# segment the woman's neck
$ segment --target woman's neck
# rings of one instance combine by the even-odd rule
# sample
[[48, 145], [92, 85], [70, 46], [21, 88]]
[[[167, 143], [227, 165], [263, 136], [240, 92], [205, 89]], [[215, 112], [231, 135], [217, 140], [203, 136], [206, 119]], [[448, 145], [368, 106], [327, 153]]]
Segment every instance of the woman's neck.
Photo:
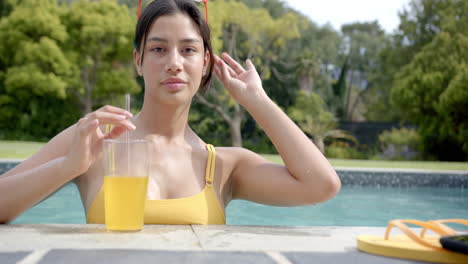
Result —
[[190, 104], [184, 105], [162, 105], [154, 103], [148, 103], [144, 102], [141, 112], [136, 115], [134, 122], [136, 122], [137, 129], [142, 131], [145, 134], [156, 134], [170, 138], [177, 137], [184, 137], [184, 132], [188, 126], [188, 117], [190, 106]]

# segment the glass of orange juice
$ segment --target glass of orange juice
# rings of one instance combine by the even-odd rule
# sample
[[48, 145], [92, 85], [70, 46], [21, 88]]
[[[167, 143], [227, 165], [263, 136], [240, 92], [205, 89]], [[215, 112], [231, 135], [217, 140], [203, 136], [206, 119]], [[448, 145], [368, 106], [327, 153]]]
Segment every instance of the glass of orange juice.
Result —
[[109, 139], [104, 141], [104, 172], [105, 222], [107, 230], [116, 231], [137, 231], [143, 229], [145, 204], [146, 198], [148, 177], [149, 173], [149, 142], [145, 140], [119, 140]]

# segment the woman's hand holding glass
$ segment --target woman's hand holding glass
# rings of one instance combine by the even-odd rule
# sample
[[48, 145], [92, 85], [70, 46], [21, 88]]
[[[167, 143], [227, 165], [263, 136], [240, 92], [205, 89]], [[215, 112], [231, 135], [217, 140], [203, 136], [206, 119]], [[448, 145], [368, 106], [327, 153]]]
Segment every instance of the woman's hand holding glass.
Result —
[[[103, 140], [116, 138], [123, 134], [124, 132], [133, 130], [136, 128], [129, 119], [132, 115], [131, 113], [123, 109], [108, 105], [88, 114], [81, 118], [75, 126], [74, 136], [67, 155], [65, 157], [65, 169], [69, 172], [76, 176], [80, 175], [88, 170], [89, 168], [101, 154], [103, 146]], [[101, 125], [107, 125], [108, 123], [114, 126], [108, 133], [103, 133], [99, 127]]]
[[261, 79], [252, 62], [248, 59], [246, 62], [247, 67], [246, 69], [226, 53], [222, 53], [221, 58], [215, 55], [214, 54], [215, 64], [214, 70], [217, 76], [235, 100], [246, 108], [250, 104], [256, 104], [260, 100], [267, 97], [262, 85]]

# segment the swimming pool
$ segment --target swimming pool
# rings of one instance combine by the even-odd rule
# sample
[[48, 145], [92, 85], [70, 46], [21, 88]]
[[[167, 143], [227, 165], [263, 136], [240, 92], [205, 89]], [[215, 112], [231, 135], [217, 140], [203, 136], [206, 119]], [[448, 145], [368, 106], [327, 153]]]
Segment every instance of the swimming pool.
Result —
[[[423, 220], [447, 218], [468, 218], [468, 188], [413, 187], [405, 188], [366, 186], [349, 186], [345, 185], [334, 199], [324, 203], [312, 206], [292, 207], [275, 207], [262, 205], [244, 201], [232, 201], [227, 209], [227, 224], [236, 225], [276, 225], [299, 226], [386, 226], [389, 220], [397, 218], [410, 218]], [[77, 188], [72, 184], [68, 184], [46, 200], [32, 208], [16, 219], [13, 223], [85, 223], [85, 216]]]

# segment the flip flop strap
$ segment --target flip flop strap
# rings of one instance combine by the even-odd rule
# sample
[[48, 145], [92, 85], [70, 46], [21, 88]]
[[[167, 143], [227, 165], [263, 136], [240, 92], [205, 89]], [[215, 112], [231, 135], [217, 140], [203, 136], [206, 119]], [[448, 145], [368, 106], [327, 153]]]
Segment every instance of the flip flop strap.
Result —
[[[447, 236], [452, 235], [456, 235], [457, 233], [456, 231], [446, 225], [442, 224], [445, 223], [455, 223], [462, 224], [468, 226], [468, 220], [462, 219], [443, 219], [439, 220], [432, 220], [427, 222], [437, 226], [443, 230], [444, 230], [445, 234], [442, 234]], [[423, 238], [427, 230], [426, 228], [423, 228], [420, 235]]]
[[427, 222], [417, 220], [403, 219], [398, 219], [390, 221], [385, 234], [385, 239], [388, 240], [391, 229], [395, 226], [399, 228], [402, 232], [415, 242], [421, 245], [440, 251], [446, 251], [441, 247], [429, 242], [423, 239], [410, 229], [405, 223], [408, 223], [420, 226], [424, 228], [432, 230], [437, 233], [443, 235], [445, 234], [444, 230], [437, 225]]

